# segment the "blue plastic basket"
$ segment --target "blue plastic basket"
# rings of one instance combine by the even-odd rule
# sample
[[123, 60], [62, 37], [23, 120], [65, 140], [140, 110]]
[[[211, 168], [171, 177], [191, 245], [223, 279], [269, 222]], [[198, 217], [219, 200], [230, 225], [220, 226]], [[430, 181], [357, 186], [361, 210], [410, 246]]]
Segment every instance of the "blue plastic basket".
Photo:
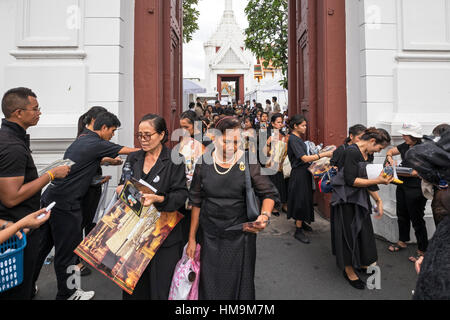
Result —
[[[23, 280], [23, 253], [27, 243], [25, 234], [23, 234], [23, 238], [19, 239], [16, 235], [6, 241], [0, 245], [0, 293], [6, 291], [15, 287], [21, 284]], [[13, 251], [6, 253], [4, 253], [10, 249]]]

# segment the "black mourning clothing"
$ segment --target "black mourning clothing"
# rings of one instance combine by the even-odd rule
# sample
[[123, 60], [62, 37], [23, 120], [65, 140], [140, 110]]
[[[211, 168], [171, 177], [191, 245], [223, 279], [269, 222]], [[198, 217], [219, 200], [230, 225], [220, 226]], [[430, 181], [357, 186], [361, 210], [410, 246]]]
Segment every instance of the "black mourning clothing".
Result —
[[353, 187], [354, 183], [357, 178], [368, 178], [360, 171], [365, 171], [363, 166], [371, 160], [365, 160], [357, 145], [351, 145], [345, 151], [345, 155], [344, 166], [332, 180], [333, 191], [331, 200], [334, 223], [334, 231], [332, 245], [334, 254], [336, 255], [337, 264], [342, 270], [347, 266], [352, 266], [356, 268], [363, 266], [368, 266], [377, 261], [377, 251], [371, 218], [372, 208], [369, 196], [368, 190], [374, 191], [378, 191], [378, 187], [374, 186], [363, 188]]
[[[0, 134], [0, 178], [21, 177], [25, 178], [23, 184], [26, 184], [38, 178], [38, 173], [31, 154], [30, 145], [30, 138], [25, 129], [13, 122], [3, 119]], [[40, 231], [37, 230], [27, 235], [27, 245], [24, 251], [24, 278], [22, 284], [14, 288], [0, 294], [0, 300], [31, 300], [33, 287], [33, 272], [36, 264], [40, 235]], [[12, 208], [8, 208], [0, 202], [0, 219], [8, 221], [16, 222], [29, 214], [39, 210], [41, 193], [39, 192]]]
[[314, 222], [313, 184], [313, 178], [307, 167], [311, 165], [302, 161], [301, 158], [308, 155], [306, 145], [301, 138], [291, 133], [288, 143], [288, 155], [292, 169], [289, 181], [288, 192], [288, 219], [292, 218], [299, 221], [303, 221], [309, 223]]
[[[256, 235], [239, 231], [225, 231], [226, 228], [248, 221], [245, 200], [245, 173], [241, 164], [246, 163], [243, 156], [227, 174], [221, 175], [216, 172], [213, 164], [207, 164], [203, 158], [202, 164], [197, 164], [195, 170], [189, 197], [191, 206], [201, 208], [200, 219], [201, 268], [199, 290], [199, 300], [255, 300], [255, 290], [254, 281], [256, 254]], [[276, 205], [280, 203], [278, 192], [268, 177], [261, 175], [261, 167], [257, 165], [250, 165], [250, 172], [252, 184], [256, 194], [261, 200], [268, 198], [275, 200]], [[217, 165], [217, 170], [224, 173], [226, 169]]]
[[37, 281], [43, 262], [50, 251], [55, 245], [55, 256], [54, 265], [58, 283], [58, 291], [56, 299], [63, 300], [68, 298], [74, 293], [75, 289], [68, 289], [66, 282], [68, 277], [67, 268], [77, 264], [78, 258], [73, 252], [82, 240], [82, 228], [83, 215], [81, 209], [83, 199], [88, 191], [93, 178], [97, 173], [100, 167], [101, 160], [106, 157], [115, 158], [123, 147], [103, 139], [95, 132], [87, 130], [74, 141], [65, 152], [64, 159], [69, 159], [75, 162], [68, 176], [63, 179], [56, 179], [46, 190], [42, 196], [42, 203], [44, 207], [55, 201], [57, 205], [53, 208], [51, 218], [41, 227], [42, 237], [38, 262], [34, 276]]
[[[138, 180], [142, 179], [148, 183], [157, 190], [157, 194], [165, 197], [164, 203], [155, 203], [154, 205], [157, 210], [161, 212], [170, 212], [179, 211], [185, 205], [188, 194], [186, 182], [185, 167], [184, 163], [176, 164], [171, 161], [171, 151], [168, 147], [163, 146], [160, 156], [151, 170], [147, 173], [143, 172], [146, 152], [140, 151], [130, 154], [126, 161], [131, 163], [134, 172], [133, 177]], [[137, 284], [132, 296], [123, 291], [123, 300], [168, 300], [171, 282], [176, 265], [181, 258], [184, 244], [183, 239], [182, 225], [180, 221], [174, 228], [153, 257]]]

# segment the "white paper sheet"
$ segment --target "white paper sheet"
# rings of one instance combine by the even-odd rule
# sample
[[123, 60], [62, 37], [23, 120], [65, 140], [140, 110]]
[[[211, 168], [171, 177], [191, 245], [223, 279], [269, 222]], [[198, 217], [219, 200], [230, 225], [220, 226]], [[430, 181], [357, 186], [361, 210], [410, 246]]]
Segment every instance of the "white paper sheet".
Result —
[[378, 178], [383, 170], [383, 164], [369, 164], [366, 166], [366, 170], [368, 177], [370, 180]]

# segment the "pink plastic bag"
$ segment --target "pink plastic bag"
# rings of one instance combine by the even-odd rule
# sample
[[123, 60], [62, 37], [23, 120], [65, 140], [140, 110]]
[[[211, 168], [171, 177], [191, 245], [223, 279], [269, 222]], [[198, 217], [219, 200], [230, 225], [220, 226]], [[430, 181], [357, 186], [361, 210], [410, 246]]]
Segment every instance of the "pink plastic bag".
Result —
[[198, 291], [200, 272], [200, 254], [201, 246], [197, 244], [194, 260], [190, 259], [186, 254], [187, 244], [183, 251], [183, 255], [181, 260], [177, 264], [173, 277], [169, 295], [169, 300], [198, 300]]

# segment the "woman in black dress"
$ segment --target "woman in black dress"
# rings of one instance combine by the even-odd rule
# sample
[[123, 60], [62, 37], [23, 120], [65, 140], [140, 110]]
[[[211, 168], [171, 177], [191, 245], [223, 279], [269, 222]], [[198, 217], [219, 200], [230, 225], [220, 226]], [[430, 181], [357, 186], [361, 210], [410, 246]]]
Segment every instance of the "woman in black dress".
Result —
[[364, 289], [365, 283], [355, 274], [355, 269], [366, 268], [378, 260], [375, 240], [371, 218], [372, 207], [369, 197], [369, 193], [376, 201], [378, 214], [376, 218], [380, 219], [383, 213], [383, 207], [381, 199], [378, 195], [378, 184], [388, 184], [393, 181], [393, 177], [384, 177], [382, 173], [377, 179], [369, 180], [365, 174], [365, 166], [370, 160], [369, 155], [379, 152], [388, 146], [391, 139], [388, 133], [382, 129], [370, 128], [365, 131], [359, 142], [348, 147], [344, 154], [344, 164], [337, 176], [332, 179], [332, 183], [334, 190], [332, 197], [332, 207], [334, 222], [334, 241], [337, 264], [343, 271], [343, 275], [352, 286], [358, 289]]
[[314, 221], [313, 195], [313, 178], [308, 169], [310, 162], [318, 160], [323, 157], [332, 157], [333, 151], [326, 152], [316, 155], [307, 156], [307, 148], [300, 136], [306, 134], [307, 124], [306, 118], [302, 115], [295, 115], [289, 122], [291, 133], [288, 143], [288, 155], [292, 169], [289, 181], [288, 194], [288, 210], [287, 219], [296, 219], [296, 231], [294, 237], [298, 240], [309, 245], [310, 239], [304, 234], [303, 229], [309, 227], [305, 223], [310, 223]]
[[[344, 159], [345, 161], [344, 155], [345, 151], [349, 146], [359, 142], [361, 137], [365, 133], [363, 132], [367, 129], [364, 125], [358, 124], [349, 128], [349, 137], [345, 140], [344, 144], [340, 146], [334, 151], [333, 156], [330, 161], [330, 165], [336, 168], [338, 171], [344, 167]], [[334, 232], [334, 219], [333, 212], [334, 211], [330, 210], [330, 226], [331, 234], [332, 252], [335, 256]]]
[[[212, 160], [210, 154], [204, 155], [202, 163], [196, 166], [189, 198], [193, 207], [192, 212], [191, 229], [187, 252], [189, 257], [194, 258], [196, 247], [196, 234], [200, 223], [201, 265], [199, 296], [199, 300], [255, 300], [255, 288], [254, 283], [256, 252], [256, 233], [264, 229], [267, 225], [274, 205], [279, 203], [279, 195], [269, 178], [261, 175], [261, 167], [257, 164], [247, 164], [244, 153], [240, 146], [241, 136], [240, 122], [234, 117], [225, 117], [216, 124], [215, 139], [214, 143], [216, 148], [212, 154]], [[260, 224], [252, 228], [248, 228], [228, 232], [227, 228], [247, 222], [245, 170], [250, 170], [252, 186], [262, 201], [261, 214], [256, 221]], [[254, 159], [250, 159], [250, 163], [256, 163]]]
[[[181, 161], [177, 164], [171, 160], [171, 150], [164, 145], [168, 140], [168, 133], [165, 120], [157, 115], [150, 114], [143, 117], [139, 125], [138, 137], [142, 150], [129, 155], [126, 161], [130, 163], [133, 169], [133, 177], [138, 180], [142, 179], [148, 183], [157, 190], [156, 194], [150, 195], [145, 195], [145, 205], [149, 207], [152, 203], [159, 212], [172, 212], [177, 211], [184, 206], [188, 195], [186, 183], [185, 166]], [[172, 278], [175, 268], [182, 255], [183, 243], [182, 225], [178, 223], [158, 250], [139, 280], [132, 296], [123, 291], [123, 300], [168, 300]], [[118, 186], [119, 194], [123, 186]]]

